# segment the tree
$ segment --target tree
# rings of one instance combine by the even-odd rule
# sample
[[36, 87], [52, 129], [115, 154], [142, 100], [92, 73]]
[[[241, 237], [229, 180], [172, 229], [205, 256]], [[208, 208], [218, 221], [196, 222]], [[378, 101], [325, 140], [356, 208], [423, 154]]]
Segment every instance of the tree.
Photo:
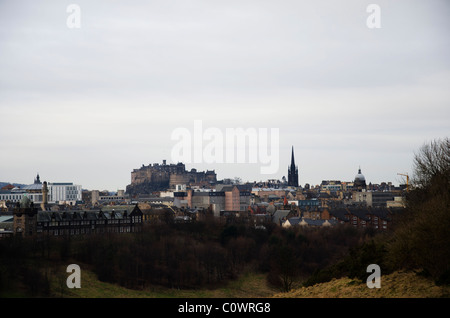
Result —
[[448, 137], [441, 140], [435, 140], [427, 144], [426, 143], [414, 157], [414, 168], [413, 185], [421, 191], [434, 190], [432, 191], [448, 190], [450, 179], [450, 140]]
[[288, 292], [292, 289], [293, 285], [297, 280], [299, 276], [299, 268], [301, 264], [299, 259], [295, 253], [294, 248], [290, 246], [285, 243], [281, 245], [273, 245], [272, 248], [271, 255], [270, 270], [268, 274], [268, 282], [275, 286], [280, 287], [283, 292]]
[[442, 140], [436, 140], [424, 145], [414, 156], [414, 168], [412, 182], [413, 187], [406, 197], [407, 210], [402, 218], [389, 247], [389, 259], [395, 266], [412, 269], [420, 268], [438, 283], [450, 283], [450, 241], [448, 235], [450, 224], [450, 141], [448, 137]]

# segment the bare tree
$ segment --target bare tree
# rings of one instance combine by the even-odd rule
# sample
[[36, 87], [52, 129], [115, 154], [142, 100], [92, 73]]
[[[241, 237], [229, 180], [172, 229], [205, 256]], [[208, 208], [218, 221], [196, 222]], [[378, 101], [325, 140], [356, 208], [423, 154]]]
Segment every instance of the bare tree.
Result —
[[414, 172], [413, 183], [414, 187], [407, 196], [407, 212], [403, 215], [395, 232], [395, 236], [390, 244], [390, 259], [397, 267], [414, 268], [421, 268], [439, 283], [450, 284], [450, 242], [448, 236], [448, 230], [450, 226], [450, 141], [448, 137], [441, 140], [436, 140], [424, 145], [414, 157]]
[[450, 139], [447, 137], [442, 140], [438, 139], [422, 146], [417, 154], [415, 152], [414, 161], [414, 169], [413, 184], [420, 189], [425, 189], [436, 183], [441, 186], [448, 187], [450, 180]]

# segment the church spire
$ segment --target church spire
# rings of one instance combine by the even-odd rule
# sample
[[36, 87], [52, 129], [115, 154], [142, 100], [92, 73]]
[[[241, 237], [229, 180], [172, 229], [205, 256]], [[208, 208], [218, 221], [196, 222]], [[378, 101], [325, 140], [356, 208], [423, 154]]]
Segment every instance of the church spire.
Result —
[[291, 160], [291, 164], [288, 168], [288, 185], [298, 187], [298, 169], [295, 164], [294, 153], [293, 147], [292, 145]]
[[294, 154], [294, 150], [292, 145], [291, 161], [291, 169], [294, 168], [295, 170], [295, 165]]

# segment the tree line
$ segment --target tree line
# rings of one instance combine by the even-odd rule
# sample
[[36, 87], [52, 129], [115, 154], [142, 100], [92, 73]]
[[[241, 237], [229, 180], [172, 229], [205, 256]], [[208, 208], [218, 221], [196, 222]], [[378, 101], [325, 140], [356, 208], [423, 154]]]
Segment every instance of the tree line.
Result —
[[100, 280], [118, 284], [130, 288], [144, 288], [151, 285], [158, 285], [173, 288], [191, 288], [214, 287], [237, 277], [245, 271], [268, 273], [268, 283], [287, 291], [301, 278], [310, 276], [317, 267], [326, 266], [346, 253], [351, 246], [355, 246], [363, 240], [365, 235], [362, 231], [346, 226], [324, 229], [284, 229], [271, 223], [266, 224], [266, 229], [255, 228], [245, 224], [223, 224], [213, 220], [206, 222], [199, 222], [184, 224], [169, 224], [147, 225], [141, 232], [128, 235], [99, 235], [86, 240], [72, 240], [69, 248], [73, 258], [85, 264], [90, 264]]

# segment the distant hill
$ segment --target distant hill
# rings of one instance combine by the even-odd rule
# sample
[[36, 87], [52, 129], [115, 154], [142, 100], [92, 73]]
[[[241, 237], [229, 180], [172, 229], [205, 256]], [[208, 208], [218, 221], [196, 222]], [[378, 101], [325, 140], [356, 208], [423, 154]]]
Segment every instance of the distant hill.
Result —
[[7, 185], [11, 184], [17, 187], [22, 187], [26, 185], [24, 184], [13, 183], [7, 182], [0, 182], [0, 189]]

